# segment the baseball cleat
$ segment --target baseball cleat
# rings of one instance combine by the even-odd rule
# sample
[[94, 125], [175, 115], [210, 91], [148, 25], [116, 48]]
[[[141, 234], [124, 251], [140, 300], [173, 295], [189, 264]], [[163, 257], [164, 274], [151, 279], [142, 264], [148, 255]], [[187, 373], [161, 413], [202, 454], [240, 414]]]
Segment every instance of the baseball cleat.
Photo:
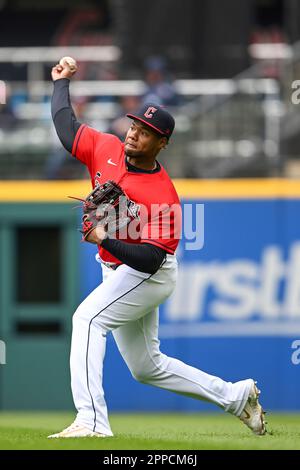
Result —
[[239, 418], [243, 423], [251, 429], [254, 434], [259, 435], [263, 435], [267, 433], [266, 427], [266, 423], [264, 418], [265, 414], [259, 402], [259, 396], [261, 392], [256, 386], [256, 382], [253, 381], [253, 385], [252, 386], [245, 406]]
[[103, 434], [92, 431], [84, 426], [78, 423], [74, 422], [68, 427], [62, 431], [58, 433], [54, 434], [48, 436], [48, 438], [61, 438], [92, 437], [108, 437], [104, 434]]

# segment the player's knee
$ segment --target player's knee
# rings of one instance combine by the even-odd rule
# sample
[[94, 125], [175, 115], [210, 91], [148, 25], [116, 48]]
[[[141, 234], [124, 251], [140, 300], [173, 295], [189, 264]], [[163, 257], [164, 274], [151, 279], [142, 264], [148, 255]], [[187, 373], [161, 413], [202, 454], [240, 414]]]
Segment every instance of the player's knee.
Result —
[[137, 370], [131, 370], [132, 377], [137, 381], [141, 383], [145, 383], [146, 376], [143, 371]]
[[139, 351], [139, 355], [126, 354], [122, 353], [124, 359], [134, 379], [142, 383], [153, 383], [160, 379], [162, 373], [165, 369], [168, 357], [161, 353], [159, 349], [152, 350], [151, 356], [147, 350], [143, 351]]
[[141, 383], [148, 383], [156, 375], [157, 371], [157, 370], [154, 365], [148, 366], [150, 365], [144, 365], [144, 367], [136, 367], [131, 369], [131, 373], [134, 379]]

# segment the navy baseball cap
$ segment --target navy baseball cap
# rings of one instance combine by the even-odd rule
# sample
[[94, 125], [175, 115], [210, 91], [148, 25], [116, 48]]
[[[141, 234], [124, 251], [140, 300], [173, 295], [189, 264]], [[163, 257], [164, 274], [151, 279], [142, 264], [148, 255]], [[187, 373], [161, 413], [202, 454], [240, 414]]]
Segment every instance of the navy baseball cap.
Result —
[[140, 121], [146, 125], [150, 127], [155, 131], [161, 135], [166, 137], [169, 139], [174, 129], [175, 125], [175, 121], [171, 114], [165, 110], [162, 106], [156, 104], [150, 103], [146, 103], [134, 114], [127, 114], [126, 116], [132, 119]]

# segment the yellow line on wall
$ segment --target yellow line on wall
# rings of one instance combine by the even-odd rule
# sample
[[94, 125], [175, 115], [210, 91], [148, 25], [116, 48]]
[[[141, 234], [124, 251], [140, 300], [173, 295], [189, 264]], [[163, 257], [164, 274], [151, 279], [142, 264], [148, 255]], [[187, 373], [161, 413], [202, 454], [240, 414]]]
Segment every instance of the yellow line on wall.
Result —
[[89, 180], [74, 180], [72, 181], [0, 181], [0, 202], [15, 202], [19, 201], [28, 202], [71, 202], [72, 200], [67, 196], [84, 197], [91, 190], [91, 186]]
[[175, 181], [175, 185], [179, 195], [182, 197], [212, 199], [245, 199], [300, 198], [300, 180], [280, 179], [244, 179], [204, 180], [192, 180], [180, 179]]
[[[213, 180], [175, 179], [174, 183], [180, 197], [185, 198], [216, 199], [263, 199], [286, 198], [300, 198], [300, 180], [276, 179], [257, 179]], [[73, 202], [67, 196], [84, 197], [91, 189], [90, 180], [73, 180], [71, 181], [0, 181], [0, 202], [45, 202]]]

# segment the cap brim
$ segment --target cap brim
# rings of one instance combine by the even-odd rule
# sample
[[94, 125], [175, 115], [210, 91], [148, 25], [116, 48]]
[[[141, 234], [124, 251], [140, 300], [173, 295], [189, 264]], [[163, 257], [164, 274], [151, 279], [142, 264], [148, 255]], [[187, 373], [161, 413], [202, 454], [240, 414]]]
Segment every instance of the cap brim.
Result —
[[168, 136], [155, 126], [144, 120], [141, 117], [133, 115], [134, 114], [126, 114], [126, 116], [132, 119], [137, 120], [143, 123], [147, 126], [153, 129], [161, 135], [164, 136], [168, 137]]

